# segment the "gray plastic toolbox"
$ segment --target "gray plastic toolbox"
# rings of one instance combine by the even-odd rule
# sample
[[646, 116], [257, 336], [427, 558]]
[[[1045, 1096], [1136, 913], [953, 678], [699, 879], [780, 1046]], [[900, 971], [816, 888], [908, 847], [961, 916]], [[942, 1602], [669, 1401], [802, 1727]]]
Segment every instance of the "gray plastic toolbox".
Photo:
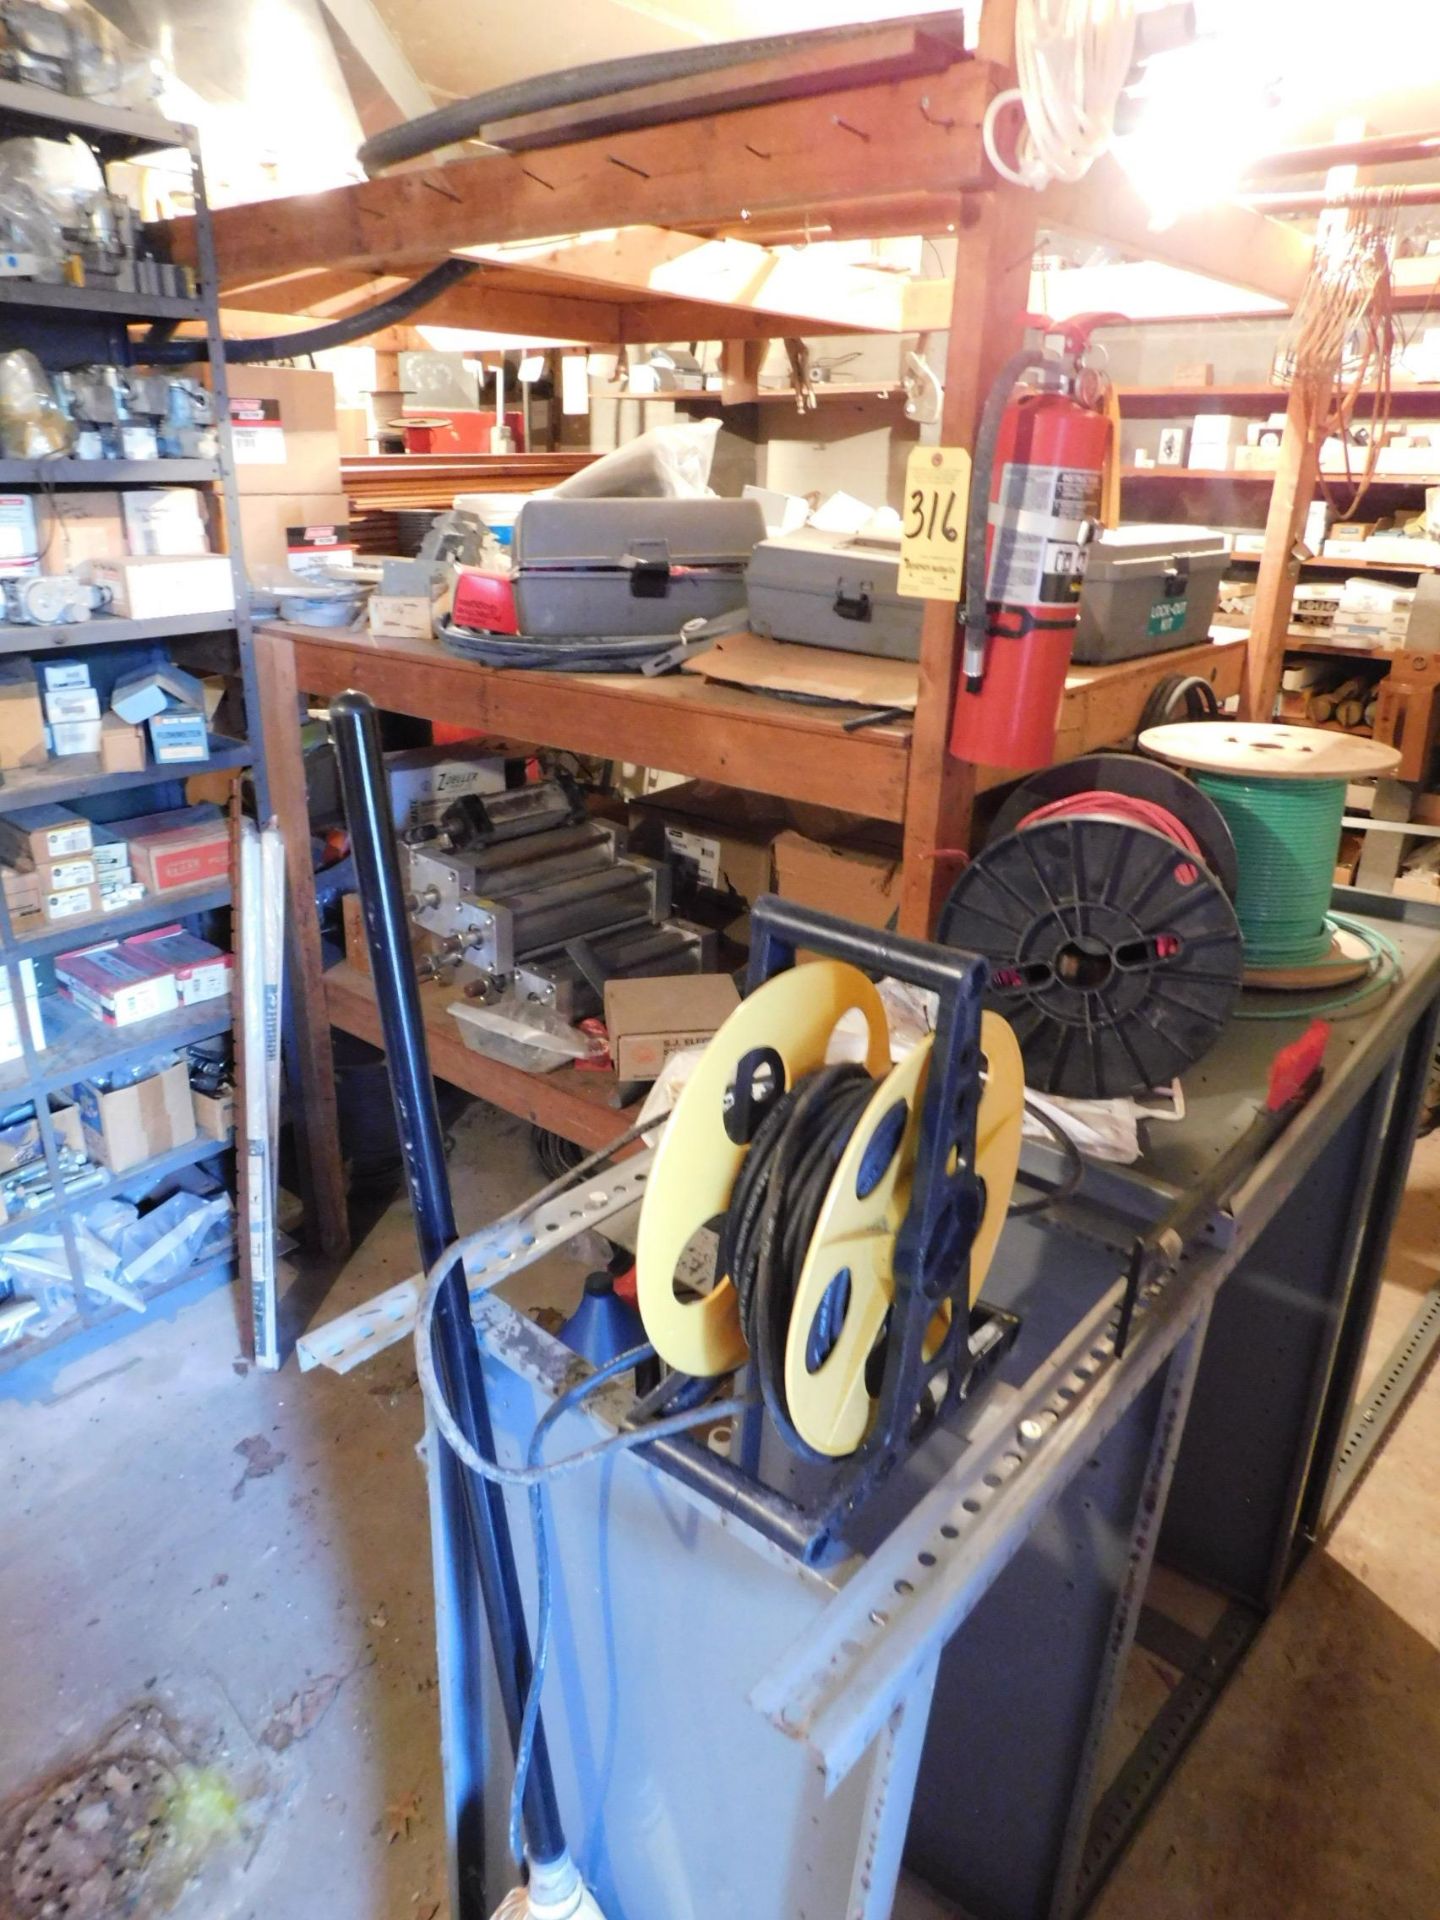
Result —
[[1072, 658], [1079, 664], [1101, 664], [1203, 642], [1209, 635], [1228, 558], [1225, 536], [1212, 530], [1187, 526], [1137, 525], [1103, 530], [1090, 549]]
[[617, 498], [613, 499], [531, 499], [524, 504], [516, 522], [512, 555], [517, 620], [521, 633], [543, 637], [660, 635], [677, 632], [688, 620], [712, 618], [745, 606], [745, 564], [766, 530], [761, 509], [754, 500]]
[[777, 639], [895, 659], [918, 660], [925, 601], [898, 595], [899, 542], [827, 533], [804, 527], [792, 534], [766, 540], [756, 547], [747, 575], [750, 619], [754, 631]]

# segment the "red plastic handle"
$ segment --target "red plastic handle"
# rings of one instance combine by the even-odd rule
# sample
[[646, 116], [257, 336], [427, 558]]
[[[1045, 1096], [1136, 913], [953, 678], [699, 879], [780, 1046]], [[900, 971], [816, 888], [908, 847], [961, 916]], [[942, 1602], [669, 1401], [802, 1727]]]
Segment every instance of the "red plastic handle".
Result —
[[1266, 1111], [1277, 1113], [1311, 1090], [1320, 1073], [1331, 1029], [1328, 1022], [1317, 1018], [1300, 1038], [1283, 1048], [1275, 1056], [1270, 1066]]

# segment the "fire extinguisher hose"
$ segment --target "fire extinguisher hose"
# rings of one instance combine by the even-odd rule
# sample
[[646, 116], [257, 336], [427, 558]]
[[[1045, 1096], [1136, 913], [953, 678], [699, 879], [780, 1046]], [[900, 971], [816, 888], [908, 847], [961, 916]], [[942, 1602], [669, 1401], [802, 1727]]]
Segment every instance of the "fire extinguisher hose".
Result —
[[967, 522], [965, 563], [966, 593], [962, 670], [967, 692], [978, 693], [983, 685], [988, 645], [988, 579], [986, 548], [995, 459], [1004, 416], [1015, 385], [1026, 372], [1049, 363], [1051, 357], [1038, 348], [1021, 349], [1006, 362], [987, 396], [977, 439], [971, 489], [971, 508]]

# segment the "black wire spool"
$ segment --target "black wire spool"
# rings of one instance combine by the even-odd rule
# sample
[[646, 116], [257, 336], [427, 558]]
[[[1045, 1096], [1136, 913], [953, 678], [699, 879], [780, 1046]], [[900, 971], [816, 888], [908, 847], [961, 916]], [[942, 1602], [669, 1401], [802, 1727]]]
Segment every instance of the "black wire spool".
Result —
[[991, 841], [960, 875], [941, 914], [939, 937], [945, 944], [983, 954], [992, 965], [986, 1003], [1011, 1022], [1022, 1049], [1028, 1086], [1071, 1097], [1116, 1097], [1163, 1085], [1197, 1061], [1216, 1040], [1239, 994], [1243, 964], [1241, 933], [1227, 890], [1205, 864], [1161, 831], [1104, 813], [1074, 815], [1022, 827]]
[[1201, 849], [1206, 864], [1233, 900], [1238, 886], [1238, 862], [1233, 836], [1217, 805], [1190, 780], [1160, 761], [1133, 754], [1100, 751], [1032, 773], [1014, 787], [995, 816], [988, 833], [989, 843], [1017, 829], [1023, 820], [1042, 807], [1095, 790], [1130, 796], [1160, 806], [1187, 828]]

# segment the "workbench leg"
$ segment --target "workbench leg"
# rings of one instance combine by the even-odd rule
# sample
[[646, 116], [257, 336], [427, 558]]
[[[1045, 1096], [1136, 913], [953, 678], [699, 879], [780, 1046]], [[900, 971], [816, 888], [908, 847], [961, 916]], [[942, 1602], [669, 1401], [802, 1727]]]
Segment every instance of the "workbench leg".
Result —
[[[899, 930], [914, 937], [931, 938], [940, 908], [968, 851], [976, 786], [974, 765], [950, 758], [949, 737], [961, 643], [955, 605], [928, 601], [923, 624], [917, 701], [907, 782]], [[985, 400], [999, 369], [1021, 343], [1036, 226], [1035, 194], [999, 185], [982, 196], [977, 218], [959, 233], [940, 432], [941, 445], [973, 449]], [[969, 513], [986, 513], [988, 503], [971, 497]]]
[[348, 1251], [350, 1242], [333, 1066], [331, 1031], [327, 1016], [320, 939], [310, 854], [310, 834], [294, 654], [285, 637], [262, 629], [255, 634], [254, 646], [272, 804], [284, 840], [287, 892], [287, 970], [290, 987], [291, 1114], [302, 1171], [308, 1235], [326, 1255], [339, 1258]]
[[908, 1864], [976, 1920], [1062, 1920], [1076, 1910], [1078, 1881], [1093, 1800], [1097, 1759], [1111, 1720], [1146, 1585], [1179, 1434], [1183, 1427], [1201, 1333], [1189, 1334], [1042, 1519], [945, 1650], [940, 1666], [907, 1845]]

